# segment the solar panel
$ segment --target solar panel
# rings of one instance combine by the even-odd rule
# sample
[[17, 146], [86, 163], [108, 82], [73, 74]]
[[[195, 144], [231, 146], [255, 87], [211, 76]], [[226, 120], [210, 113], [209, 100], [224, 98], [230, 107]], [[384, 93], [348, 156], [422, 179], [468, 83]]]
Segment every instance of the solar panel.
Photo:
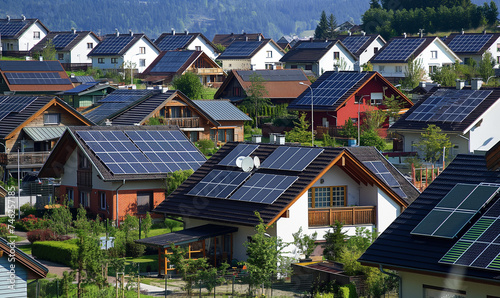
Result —
[[363, 162], [368, 168], [390, 187], [399, 187], [400, 185], [399, 183], [390, 172], [384, 164], [380, 161], [367, 161]]
[[485, 45], [493, 36], [492, 34], [471, 34], [473, 35], [465, 34], [457, 35], [449, 42], [448, 46], [453, 52], [460, 53], [473, 52], [473, 53], [477, 52], [482, 49]]
[[139, 99], [143, 97], [151, 94], [155, 92], [156, 91], [150, 90], [138, 90], [120, 89], [114, 91], [99, 101], [99, 103], [114, 102], [134, 102]]
[[35, 101], [37, 97], [31, 96], [0, 96], [0, 121], [7, 117], [11, 113], [16, 112], [18, 113], [23, 111], [27, 107], [34, 101]]
[[236, 166], [236, 159], [240, 156], [248, 156], [256, 150], [259, 146], [254, 144], [239, 144], [228, 154], [218, 163], [219, 165], [232, 166]]
[[422, 235], [446, 238], [454, 238], [463, 228], [500, 190], [500, 186], [461, 184], [457, 184], [440, 202], [413, 230], [410, 234], [418, 235]]
[[68, 90], [63, 93], [67, 94], [74, 94], [82, 92], [87, 90], [99, 84], [98, 82], [89, 82], [79, 85], [72, 89]]
[[332, 41], [324, 42], [326, 41], [322, 41], [320, 42], [303, 42], [296, 46], [298, 47], [295, 48], [300, 49], [327, 49], [332, 43]]
[[311, 86], [312, 90], [312, 94], [308, 87], [307, 91], [293, 104], [296, 105], [304, 105], [311, 106], [311, 99], [313, 102], [314, 106], [330, 106], [334, 104], [345, 94], [367, 75], [362, 73], [354, 72], [330, 72], [332, 73], [318, 84], [320, 85], [314, 84]]
[[175, 73], [185, 64], [194, 52], [192, 51], [171, 51], [165, 53], [163, 57], [154, 65], [150, 72], [171, 72]]
[[96, 46], [92, 52], [92, 54], [102, 54], [107, 55], [120, 53], [134, 38], [134, 36], [126, 35], [121, 35], [119, 36], [113, 35], [107, 37]]
[[280, 146], [273, 151], [264, 161], [261, 165], [261, 168], [268, 169], [283, 170], [298, 171], [302, 171], [319, 155], [324, 151], [324, 149], [318, 148], [290, 147], [286, 146]]
[[241, 172], [221, 170], [213, 170], [208, 174], [196, 185], [187, 193], [188, 195], [204, 197], [210, 197], [224, 199], [228, 198], [243, 182], [247, 180], [251, 173], [245, 172]]
[[40, 73], [42, 72], [34, 73], [21, 72], [19, 73], [4, 73], [7, 79], [11, 85], [62, 85], [71, 84], [70, 78], [61, 78], [59, 73], [55, 72], [46, 72]]
[[9, 36], [13, 36], [20, 32], [29, 22], [25, 21], [21, 21], [15, 20], [8, 21], [5, 19], [0, 22], [0, 33], [3, 39], [4, 38]]
[[183, 49], [193, 36], [191, 35], [165, 35], [161, 40], [156, 43], [156, 46], [162, 51], [168, 51], [172, 50]]
[[406, 121], [435, 122], [461, 122], [478, 106], [492, 93], [492, 90], [467, 90], [445, 89], [438, 89], [415, 109], [413, 112], [406, 117]]
[[255, 173], [228, 199], [232, 200], [236, 200], [256, 203], [271, 204], [283, 194], [298, 178], [297, 176], [290, 176]]
[[422, 45], [425, 40], [424, 38], [398, 38], [393, 40], [385, 46], [374, 59], [374, 61], [382, 61], [401, 60], [405, 61], [417, 50], [420, 45]]
[[361, 36], [348, 36], [343, 39], [342, 42], [348, 50], [352, 53], [356, 53], [370, 38], [370, 36], [365, 36], [359, 35]]
[[263, 41], [237, 41], [232, 43], [231, 43], [226, 49], [220, 56], [219, 58], [225, 57], [229, 57], [250, 56], [261, 44], [262, 46]]
[[75, 39], [78, 35], [79, 34], [68, 33], [66, 34], [57, 34], [52, 40], [52, 42], [53, 44], [56, 49], [60, 49], [64, 48]]
[[22, 71], [65, 71], [59, 61], [35, 61], [0, 61], [0, 69], [3, 71], [17, 71], [15, 72]]
[[283, 69], [279, 70], [258, 70], [254, 71], [250, 70], [237, 70], [238, 75], [245, 81], [251, 81], [251, 76], [255, 74], [261, 76], [264, 80], [268, 82], [277, 81], [303, 81], [307, 79], [304, 74], [300, 69]]

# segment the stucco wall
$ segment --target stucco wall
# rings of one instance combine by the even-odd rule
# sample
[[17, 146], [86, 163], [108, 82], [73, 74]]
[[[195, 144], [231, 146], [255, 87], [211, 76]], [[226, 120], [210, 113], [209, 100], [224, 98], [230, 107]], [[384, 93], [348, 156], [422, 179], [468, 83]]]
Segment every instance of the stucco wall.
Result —
[[88, 49], [87, 44], [88, 43], [92, 43], [94, 48], [95, 47], [97, 46], [99, 42], [92, 34], [89, 34], [84, 38], [72, 49], [68, 63], [92, 63], [92, 59], [91, 58], [87, 56], [92, 49]]
[[196, 46], [200, 46], [202, 51], [209, 57], [213, 60], [215, 60], [218, 55], [215, 51], [204, 39], [199, 36], [186, 48], [189, 50], [196, 50]]
[[[14, 50], [23, 51], [28, 51], [30, 50], [47, 35], [47, 31], [37, 22], [31, 26], [19, 37], [17, 47], [18, 48]], [[38, 39], [34, 39], [34, 32], [36, 31], [40, 32], [40, 38]], [[3, 49], [6, 50], [6, 48]]]

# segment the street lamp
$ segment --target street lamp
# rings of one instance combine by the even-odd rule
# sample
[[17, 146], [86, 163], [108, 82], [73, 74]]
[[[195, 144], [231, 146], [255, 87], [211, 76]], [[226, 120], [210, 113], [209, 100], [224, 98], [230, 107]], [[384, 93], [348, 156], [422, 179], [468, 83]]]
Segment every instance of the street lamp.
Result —
[[304, 85], [308, 87], [310, 89], [311, 93], [311, 127], [312, 143], [313, 148], [314, 146], [314, 126], [313, 109], [313, 90], [310, 85], [306, 84], [303, 82], [299, 82], [300, 85]]
[[[358, 102], [358, 118], [357, 122], [358, 134], [357, 146], [360, 146], [360, 120], [361, 122], [360, 113], [360, 106], [363, 102], [364, 104], [364, 97], [369, 96], [369, 95], [364, 94], [366, 95], [361, 96], [360, 100]], [[366, 112], [366, 109], [365, 110]]]

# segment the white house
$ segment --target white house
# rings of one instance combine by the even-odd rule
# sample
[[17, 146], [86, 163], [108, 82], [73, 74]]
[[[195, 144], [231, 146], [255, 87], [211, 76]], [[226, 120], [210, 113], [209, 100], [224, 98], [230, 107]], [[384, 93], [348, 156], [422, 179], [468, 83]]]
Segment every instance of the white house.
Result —
[[100, 40], [96, 34], [91, 31], [77, 31], [73, 29], [72, 31], [53, 31], [48, 33], [31, 51], [33, 53], [38, 52], [42, 52], [48, 41], [51, 40], [56, 50], [56, 59], [60, 61], [63, 66], [66, 70], [86, 68], [92, 65], [92, 59], [87, 55], [99, 44]]
[[[245, 260], [247, 256], [244, 243], [254, 233], [254, 228], [259, 222], [254, 212], [259, 212], [264, 223], [268, 226], [267, 233], [280, 238], [285, 242], [293, 242], [293, 234], [301, 228], [306, 235], [318, 232], [317, 240], [322, 240], [330, 225], [336, 220], [343, 222], [345, 231], [350, 235], [354, 235], [356, 227], [365, 227], [371, 230], [383, 231], [420, 193], [373, 147], [343, 148], [318, 148], [250, 143], [227, 143], [176, 190], [155, 208], [155, 212], [171, 216], [181, 216], [185, 224], [184, 234], [194, 235], [189, 231], [196, 231], [204, 227], [218, 225], [210, 233], [202, 232], [187, 242], [192, 251], [194, 247], [207, 247], [206, 243], [216, 242], [220, 250], [219, 258]], [[144, 239], [137, 242], [159, 247], [163, 252], [180, 233], [172, 233]], [[237, 167], [235, 162], [238, 156], [250, 156], [244, 163], [258, 158], [262, 162], [258, 168], [251, 169], [253, 164], [245, 171]], [[298, 257], [296, 247], [288, 246], [291, 256]], [[160, 268], [168, 268], [168, 262], [160, 258]], [[204, 253], [211, 258], [209, 250]], [[205, 246], [199, 243], [204, 238]]]
[[[445, 40], [445, 42], [450, 49], [467, 65], [471, 59], [478, 63], [481, 61], [485, 53], [489, 52], [496, 63], [494, 68], [499, 68], [500, 60], [500, 33], [487, 33], [485, 31], [482, 33], [458, 33], [449, 35]], [[484, 78], [482, 79], [486, 80], [489, 78]]]
[[374, 70], [378, 72], [391, 81], [398, 82], [405, 77], [408, 70], [408, 62], [413, 58], [415, 62], [422, 66], [425, 72], [424, 80], [430, 81], [430, 73], [445, 65], [450, 65], [456, 62], [461, 62], [461, 60], [439, 37], [408, 37], [404, 36], [392, 38], [370, 61]]
[[174, 30], [172, 30], [171, 33], [164, 33], [159, 36], [154, 42], [157, 47], [162, 51], [184, 50], [201, 51], [205, 53], [209, 57], [214, 61], [220, 53], [218, 51], [214, 44], [209, 40], [201, 33], [189, 33], [187, 30], [182, 33], [178, 33]]
[[361, 35], [350, 35], [341, 35], [337, 37], [348, 50], [355, 55], [358, 60], [358, 64], [360, 67], [366, 64], [387, 42], [385, 40], [382, 36], [376, 34], [372, 35], [361, 34]]
[[115, 34], [107, 34], [104, 38], [88, 55], [92, 60], [92, 67], [107, 70], [116, 70], [121, 68], [125, 64], [129, 69], [131, 64], [138, 73], [142, 73], [156, 58], [159, 55], [160, 51], [156, 45], [143, 33], [138, 33], [134, 34], [131, 30], [126, 34], [120, 34], [117, 30]]
[[404, 151], [409, 152], [420, 152], [415, 144], [420, 140], [421, 134], [428, 125], [433, 124], [440, 127], [442, 131], [448, 135], [452, 144], [451, 155], [473, 153], [477, 151], [487, 151], [500, 140], [500, 133], [498, 129], [500, 122], [498, 116], [500, 112], [500, 88], [482, 89], [480, 80], [473, 80], [472, 87], [463, 88], [463, 82], [458, 82], [456, 88], [435, 88], [430, 92], [392, 125], [389, 130], [401, 135], [403, 139]]
[[305, 70], [311, 71], [318, 76], [321, 76], [324, 72], [338, 69], [341, 70], [355, 70], [355, 64], [357, 63], [357, 59], [354, 54], [349, 51], [339, 40], [311, 40], [307, 41], [299, 41], [279, 60], [284, 63], [286, 69], [292, 69], [301, 68]]
[[284, 51], [271, 39], [260, 39], [257, 41], [235, 41], [229, 45], [223, 53], [216, 58], [222, 62], [223, 71], [228, 71], [233, 69], [242, 70], [256, 70], [269, 69], [269, 70], [282, 68], [281, 67], [280, 59], [284, 56]]
[[21, 19], [11, 19], [9, 15], [4, 19], [0, 19], [0, 30], [2, 46], [2, 51], [6, 54], [9, 52], [28, 52], [46, 36], [49, 31], [47, 27], [41, 23], [38, 19], [27, 19], [23, 14]]

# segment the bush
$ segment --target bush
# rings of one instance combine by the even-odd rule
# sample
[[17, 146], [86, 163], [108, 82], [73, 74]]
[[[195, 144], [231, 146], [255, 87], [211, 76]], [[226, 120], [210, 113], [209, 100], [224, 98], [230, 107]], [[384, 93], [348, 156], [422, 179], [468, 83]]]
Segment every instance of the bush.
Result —
[[8, 225], [3, 223], [0, 223], [0, 237], [5, 238], [6, 238], [7, 235], [10, 235], [10, 233], [8, 229]]
[[348, 287], [344, 286], [339, 288], [339, 296], [343, 298], [350, 298], [350, 291]]
[[37, 229], [41, 229], [48, 228], [50, 221], [50, 220], [35, 217], [32, 213], [26, 217], [22, 218], [20, 221], [16, 221], [15, 226], [18, 229], [25, 231], [31, 231]]
[[68, 241], [41, 241], [33, 243], [32, 248], [32, 255], [40, 259], [64, 264], [73, 268], [75, 267], [73, 263], [76, 259], [78, 254], [78, 246], [74, 243], [75, 241], [70, 240]]
[[140, 257], [144, 254], [145, 250], [145, 246], [141, 244], [136, 243], [133, 241], [129, 241], [126, 245], [126, 256], [135, 258]]
[[36, 208], [28, 203], [24, 203], [20, 208], [21, 213], [23, 216], [34, 215], [36, 214]]
[[59, 235], [52, 230], [50, 229], [35, 229], [37, 230], [29, 231], [27, 234], [28, 241], [30, 241], [30, 243], [34, 243], [36, 241], [63, 241], [68, 240], [71, 238], [69, 236]]
[[215, 149], [215, 144], [212, 140], [208, 139], [202, 139], [204, 140], [199, 140], [196, 144], [200, 151], [205, 155], [211, 155], [213, 152], [214, 147]]

